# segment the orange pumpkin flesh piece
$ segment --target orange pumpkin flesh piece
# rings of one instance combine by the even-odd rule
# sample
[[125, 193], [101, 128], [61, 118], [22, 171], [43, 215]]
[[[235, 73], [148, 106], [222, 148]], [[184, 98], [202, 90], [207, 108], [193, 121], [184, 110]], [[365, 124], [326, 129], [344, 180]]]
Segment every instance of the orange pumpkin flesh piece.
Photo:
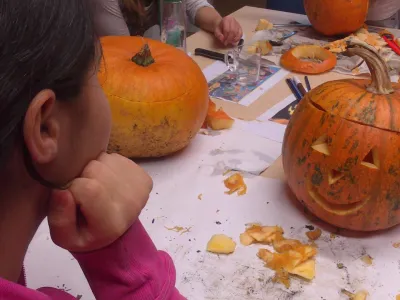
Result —
[[400, 84], [391, 83], [386, 64], [378, 54], [364, 45], [350, 45], [347, 51], [349, 56], [357, 55], [363, 58], [371, 67], [372, 81], [361, 79], [350, 79], [327, 82], [314, 89], [306, 95], [293, 115], [286, 130], [283, 145], [283, 165], [289, 186], [297, 197], [310, 211], [321, 219], [338, 227], [361, 231], [374, 231], [388, 228], [400, 224]]
[[[207, 116], [211, 113], [216, 111], [216, 104], [209, 99], [208, 104]], [[206, 117], [201, 128], [206, 129], [208, 128], [207, 121], [207, 117]]]
[[[284, 53], [281, 57], [280, 63], [287, 70], [296, 72], [300, 73], [311, 74], [318, 74], [326, 72], [334, 68], [337, 62], [337, 59], [335, 55], [329, 51], [319, 46], [315, 45], [302, 45], [293, 48]], [[309, 61], [301, 60], [304, 59], [317, 59], [322, 62]]]
[[210, 98], [207, 116], [202, 128], [206, 128], [208, 127], [214, 130], [220, 130], [229, 129], [233, 126], [234, 120], [225, 113], [222, 108], [217, 109], [215, 103], [211, 101], [211, 100]]
[[284, 230], [278, 226], [268, 226], [252, 225], [245, 230], [240, 236], [241, 245], [248, 246], [254, 244], [260, 244], [271, 245], [276, 252], [274, 253], [266, 249], [260, 249], [257, 256], [266, 263], [266, 267], [276, 271], [274, 282], [279, 282], [283, 284], [288, 288], [290, 287], [290, 274], [297, 275], [308, 280], [312, 280], [315, 275], [315, 261], [313, 258], [317, 253], [317, 249], [312, 246], [304, 244], [297, 240], [287, 239], [283, 237]]
[[236, 193], [240, 196], [245, 195], [247, 192], [247, 185], [245, 184], [243, 176], [239, 173], [236, 173], [224, 180], [224, 184], [227, 189], [229, 189], [230, 190], [225, 193], [229, 195]]
[[209, 127], [214, 130], [220, 130], [232, 128], [234, 121], [231, 117], [229, 117], [221, 108], [216, 111], [209, 114], [208, 114], [207, 118], [207, 122]]
[[[109, 36], [101, 39], [104, 59], [98, 76], [103, 89], [109, 101], [112, 115], [113, 124], [109, 147], [109, 152], [117, 152], [127, 157], [153, 157], [164, 156], [175, 152], [187, 146], [202, 126], [207, 114], [208, 97], [208, 87], [207, 82], [199, 66], [185, 53], [175, 48], [157, 41], [139, 37], [119, 36]], [[143, 47], [147, 44], [148, 48]]]
[[212, 102], [210, 98], [208, 102], [208, 107], [207, 116], [203, 123], [202, 128], [208, 128], [207, 119], [208, 115], [209, 115], [215, 112], [216, 110], [216, 105], [213, 101]]
[[327, 0], [304, 0], [304, 8], [309, 19], [315, 30], [327, 36], [340, 35], [346, 35], [354, 32], [363, 26], [368, 12], [369, 4], [369, 0], [353, 0], [349, 1]]

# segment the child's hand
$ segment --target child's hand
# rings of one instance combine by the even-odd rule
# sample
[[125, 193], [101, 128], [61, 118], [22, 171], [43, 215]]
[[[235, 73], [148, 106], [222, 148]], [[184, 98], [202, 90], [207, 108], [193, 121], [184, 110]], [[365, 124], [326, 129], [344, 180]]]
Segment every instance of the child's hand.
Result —
[[242, 37], [243, 32], [241, 26], [235, 18], [231, 16], [225, 16], [220, 22], [216, 24], [216, 27], [214, 31], [215, 37], [222, 43], [226, 46], [229, 45], [235, 45], [239, 42]]
[[62, 191], [54, 190], [51, 195], [48, 219], [52, 239], [58, 246], [73, 252], [85, 252], [99, 249], [108, 246], [125, 233], [128, 228], [135, 222], [148, 199], [152, 188], [152, 181], [148, 174], [140, 167], [128, 159], [116, 154], [101, 154], [98, 159], [89, 163], [84, 170], [80, 178], [74, 180], [68, 190]]

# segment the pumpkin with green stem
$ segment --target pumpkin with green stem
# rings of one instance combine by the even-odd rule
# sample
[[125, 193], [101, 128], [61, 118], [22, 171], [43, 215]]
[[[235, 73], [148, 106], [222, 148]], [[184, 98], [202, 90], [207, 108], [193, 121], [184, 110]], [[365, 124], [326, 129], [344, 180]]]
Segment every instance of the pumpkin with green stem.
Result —
[[103, 61], [99, 74], [100, 83], [109, 101], [111, 109], [113, 124], [109, 147], [109, 152], [116, 152], [127, 157], [159, 157], [173, 153], [187, 146], [200, 129], [206, 117], [209, 99], [207, 82], [199, 66], [184, 52], [173, 47], [154, 40], [125, 36], [109, 36], [101, 39], [103, 54]]
[[389, 228], [400, 223], [400, 83], [391, 83], [386, 63], [373, 48], [366, 44], [350, 40], [347, 51], [348, 56], [358, 55], [366, 61], [371, 73], [371, 80], [361, 79], [351, 79], [326, 82], [309, 92], [299, 104], [289, 123], [285, 134], [283, 146], [283, 165], [289, 186], [300, 201], [315, 215], [329, 223], [342, 228], [363, 231], [371, 231]]

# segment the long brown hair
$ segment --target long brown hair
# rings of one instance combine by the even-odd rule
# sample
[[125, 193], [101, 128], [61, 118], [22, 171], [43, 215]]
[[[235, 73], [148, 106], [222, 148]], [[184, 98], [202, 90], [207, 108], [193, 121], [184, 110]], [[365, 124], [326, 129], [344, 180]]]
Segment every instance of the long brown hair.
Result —
[[97, 39], [91, 18], [90, 1], [86, 0], [56, 0], [48, 1], [2, 0], [0, 5], [1, 9], [0, 25], [2, 41], [8, 41], [0, 44], [0, 152], [0, 170], [2, 174], [5, 165], [15, 151], [16, 144], [23, 147], [24, 139], [22, 134], [23, 122], [27, 110], [36, 94], [45, 89], [50, 89], [54, 91], [59, 101], [71, 101], [79, 95], [92, 65], [96, 59], [96, 47]]

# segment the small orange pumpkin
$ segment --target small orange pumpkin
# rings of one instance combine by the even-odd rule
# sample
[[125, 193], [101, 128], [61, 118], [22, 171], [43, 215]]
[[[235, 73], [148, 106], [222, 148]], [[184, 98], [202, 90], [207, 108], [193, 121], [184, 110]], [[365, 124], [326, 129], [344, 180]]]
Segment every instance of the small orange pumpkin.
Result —
[[[280, 61], [281, 65], [287, 70], [296, 72], [300, 73], [311, 74], [318, 74], [326, 72], [332, 69], [336, 66], [337, 60], [336, 55], [325, 49], [317, 45], [301, 45], [291, 49], [283, 54]], [[317, 59], [321, 62], [310, 61], [306, 61], [302, 59]]]
[[306, 13], [313, 27], [319, 32], [327, 36], [350, 34], [363, 26], [368, 12], [369, 4], [369, 0], [304, 0], [304, 5]]
[[286, 131], [283, 144], [283, 165], [288, 184], [296, 196], [310, 211], [323, 220], [338, 227], [362, 231], [371, 231], [389, 228], [400, 223], [400, 84], [391, 83], [386, 63], [373, 48], [366, 45], [352, 42], [348, 47], [347, 54], [351, 56], [358, 55], [366, 61], [371, 72], [372, 80], [357, 79], [339, 80], [325, 83], [310, 91], [302, 100], [293, 114]]
[[187, 55], [182, 51], [157, 41], [135, 37], [110, 36], [101, 39], [104, 60], [99, 73], [99, 79], [105, 93], [109, 100], [111, 108], [113, 124], [109, 147], [109, 152], [116, 152], [128, 157], [156, 157], [168, 155], [184, 148], [200, 129], [206, 117], [208, 106], [208, 86], [205, 78], [199, 66]]

